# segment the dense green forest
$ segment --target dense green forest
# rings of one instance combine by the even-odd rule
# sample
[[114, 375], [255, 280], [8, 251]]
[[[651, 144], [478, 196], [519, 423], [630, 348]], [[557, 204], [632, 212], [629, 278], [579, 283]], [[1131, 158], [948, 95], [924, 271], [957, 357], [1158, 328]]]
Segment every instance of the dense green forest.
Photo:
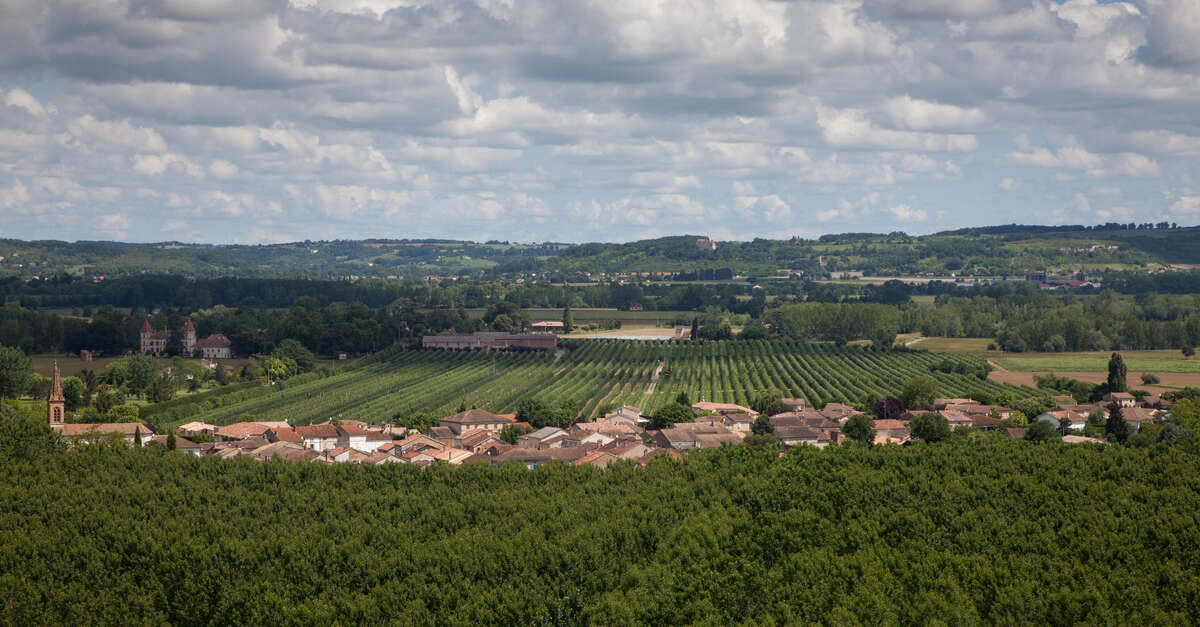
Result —
[[341, 624], [762, 624], [829, 622], [843, 624], [1189, 624], [1200, 612], [1200, 472], [1195, 455], [1178, 447], [1141, 448], [955, 438], [935, 445], [797, 448], [785, 455], [738, 446], [694, 453], [679, 462], [661, 457], [642, 469], [622, 462], [603, 470], [554, 464], [529, 471], [520, 466], [331, 466], [194, 458], [155, 447], [87, 446], [68, 452], [25, 451], [32, 460], [6, 456], [0, 463], [0, 596], [4, 623]]
[[149, 244], [0, 240], [0, 275], [27, 278], [60, 275], [115, 277], [148, 273], [207, 278], [230, 276], [272, 278], [423, 277], [428, 275], [486, 277], [542, 274], [564, 279], [593, 280], [603, 273], [656, 273], [660, 278], [722, 280], [736, 275], [769, 276], [784, 268], [816, 277], [839, 271], [856, 271], [885, 276], [925, 273], [938, 275], [1015, 276], [1040, 268], [1077, 269], [1141, 268], [1151, 265], [1200, 263], [1200, 252], [1194, 244], [1200, 228], [1161, 223], [1054, 227], [1012, 225], [914, 236], [903, 233], [826, 235], [814, 240], [755, 240], [748, 242], [720, 242], [714, 251], [697, 246], [698, 235], [677, 236], [620, 244], [515, 244], [504, 242], [477, 243], [446, 240], [398, 240], [328, 241], [249, 246], [166, 243]]
[[475, 274], [504, 264], [518, 266], [557, 252], [561, 245], [545, 244], [524, 246], [499, 242], [478, 243], [447, 240], [385, 240], [300, 242], [264, 245], [217, 245], [170, 242], [147, 244], [84, 241], [72, 243], [52, 240], [30, 241], [0, 239], [0, 277], [16, 276], [25, 278], [63, 274], [111, 277], [148, 273], [184, 275], [205, 278], [229, 276], [269, 278], [370, 276], [374, 277]]

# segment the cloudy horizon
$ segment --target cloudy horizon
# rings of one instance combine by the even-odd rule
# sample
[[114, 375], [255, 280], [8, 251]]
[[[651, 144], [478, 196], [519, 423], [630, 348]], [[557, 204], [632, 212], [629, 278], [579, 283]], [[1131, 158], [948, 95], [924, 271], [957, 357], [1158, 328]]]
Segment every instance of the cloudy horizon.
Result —
[[0, 0], [0, 238], [263, 243], [325, 239], [414, 238], [532, 241], [625, 241], [698, 231], [723, 240], [861, 231], [922, 233], [994, 224], [1200, 223], [1200, 194], [1195, 179], [1200, 145], [1200, 2], [1181, 0], [1124, 2], [1025, 0], [659, 0], [290, 0]]

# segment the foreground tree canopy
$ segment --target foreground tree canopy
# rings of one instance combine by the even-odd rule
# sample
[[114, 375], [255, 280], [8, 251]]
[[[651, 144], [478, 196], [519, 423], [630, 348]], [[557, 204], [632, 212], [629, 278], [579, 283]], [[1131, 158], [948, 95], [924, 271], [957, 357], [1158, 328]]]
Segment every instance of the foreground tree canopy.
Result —
[[1185, 624], [1200, 613], [1200, 526], [1196, 506], [1200, 479], [1195, 456], [1185, 450], [982, 440], [933, 445], [797, 449], [780, 459], [775, 449], [756, 451], [740, 446], [695, 453], [680, 461], [660, 458], [642, 470], [623, 463], [602, 470], [551, 465], [530, 471], [518, 466], [356, 467], [191, 458], [153, 445], [143, 450], [100, 446], [0, 462], [0, 602], [14, 624], [163, 622], [228, 624], [434, 622], [449, 624], [649, 624], [831, 621], [841, 623], [1042, 623]]

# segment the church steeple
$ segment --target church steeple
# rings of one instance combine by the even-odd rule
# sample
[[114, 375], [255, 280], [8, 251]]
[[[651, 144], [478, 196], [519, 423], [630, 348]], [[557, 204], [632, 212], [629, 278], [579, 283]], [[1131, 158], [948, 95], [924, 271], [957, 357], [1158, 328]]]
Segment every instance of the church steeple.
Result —
[[62, 391], [60, 371], [55, 360], [48, 402], [48, 419], [49, 425], [53, 428], [61, 428], [64, 423], [65, 409], [65, 399]]

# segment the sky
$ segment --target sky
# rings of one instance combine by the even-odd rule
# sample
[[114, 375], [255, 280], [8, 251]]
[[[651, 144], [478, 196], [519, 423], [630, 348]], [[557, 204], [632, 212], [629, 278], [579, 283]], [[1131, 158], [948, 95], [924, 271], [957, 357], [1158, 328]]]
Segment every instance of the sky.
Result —
[[296, 240], [428, 237], [520, 241], [624, 241], [686, 233], [741, 240], [870, 231], [920, 233], [993, 224], [1200, 223], [1200, 1], [1188, 0], [1122, 2], [1023, 0], [441, 0], [0, 0], [0, 238], [267, 243]]

